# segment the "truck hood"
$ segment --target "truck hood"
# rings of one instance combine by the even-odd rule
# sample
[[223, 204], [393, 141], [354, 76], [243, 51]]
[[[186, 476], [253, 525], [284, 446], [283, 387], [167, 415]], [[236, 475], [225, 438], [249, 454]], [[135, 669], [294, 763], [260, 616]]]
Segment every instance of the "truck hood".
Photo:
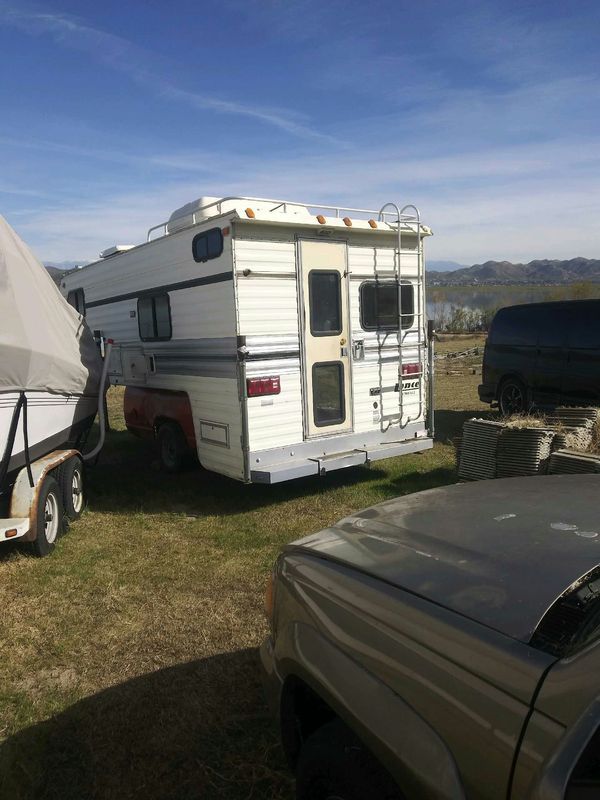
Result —
[[346, 518], [331, 527], [289, 545], [287, 551], [301, 551], [346, 565], [431, 601], [526, 643], [547, 610], [570, 586], [600, 564], [600, 475], [564, 475], [485, 481], [438, 488], [386, 501]]

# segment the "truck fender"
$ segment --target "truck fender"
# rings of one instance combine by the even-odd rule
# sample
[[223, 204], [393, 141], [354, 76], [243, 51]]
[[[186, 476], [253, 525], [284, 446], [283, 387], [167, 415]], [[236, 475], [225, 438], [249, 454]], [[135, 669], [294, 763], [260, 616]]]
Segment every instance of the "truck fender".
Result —
[[370, 751], [391, 774], [405, 794], [415, 800], [465, 800], [465, 794], [454, 758], [444, 742], [434, 729], [411, 707], [373, 674], [344, 653], [309, 625], [296, 622], [280, 632], [275, 645], [275, 658], [281, 679], [293, 676], [305, 682], [355, 733]]

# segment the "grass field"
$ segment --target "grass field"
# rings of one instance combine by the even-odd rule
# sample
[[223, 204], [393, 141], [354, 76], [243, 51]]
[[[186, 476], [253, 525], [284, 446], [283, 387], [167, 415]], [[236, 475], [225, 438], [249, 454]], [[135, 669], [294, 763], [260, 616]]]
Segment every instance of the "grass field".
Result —
[[[264, 584], [271, 564], [281, 544], [325, 526], [358, 509], [396, 495], [454, 482], [454, 450], [448, 442], [472, 413], [487, 411], [477, 400], [478, 374], [447, 375], [440, 365], [436, 387], [438, 444], [428, 453], [379, 462], [370, 469], [359, 468], [272, 487], [243, 485], [197, 468], [175, 477], [159, 473], [151, 446], [132, 437], [124, 430], [119, 389], [109, 393], [112, 430], [98, 466], [89, 473], [89, 510], [60, 541], [52, 557], [38, 561], [15, 548], [2, 550], [0, 564], [0, 799], [5, 800], [198, 800], [202, 798], [292, 798], [294, 788], [263, 700], [258, 676], [256, 648], [266, 632], [262, 609]], [[464, 350], [482, 339], [441, 343], [439, 350]]]

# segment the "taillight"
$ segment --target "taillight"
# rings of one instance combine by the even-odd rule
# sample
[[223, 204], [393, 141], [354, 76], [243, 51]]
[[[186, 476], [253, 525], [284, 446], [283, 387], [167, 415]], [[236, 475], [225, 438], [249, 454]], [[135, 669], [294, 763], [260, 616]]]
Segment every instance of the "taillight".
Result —
[[249, 397], [271, 395], [279, 394], [281, 390], [280, 385], [280, 376], [264, 376], [266, 377], [248, 378], [247, 381], [247, 396]]
[[421, 373], [420, 365], [417, 363], [407, 363], [402, 365], [402, 376], [413, 375]]

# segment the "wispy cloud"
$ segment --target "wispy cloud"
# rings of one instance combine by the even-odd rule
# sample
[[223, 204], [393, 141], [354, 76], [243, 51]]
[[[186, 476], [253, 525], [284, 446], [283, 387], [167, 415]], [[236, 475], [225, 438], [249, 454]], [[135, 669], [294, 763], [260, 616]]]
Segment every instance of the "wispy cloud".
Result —
[[[600, 198], [596, 190], [597, 167], [600, 162], [600, 144], [583, 138], [575, 148], [569, 140], [490, 149], [475, 156], [468, 151], [432, 158], [395, 160], [392, 149], [360, 156], [356, 154], [314, 155], [294, 164], [274, 155], [251, 159], [229, 154], [227, 159], [215, 152], [214, 160], [224, 166], [203, 180], [202, 191], [193, 179], [161, 181], [154, 191], [113, 191], [91, 201], [63, 201], [59, 208], [42, 207], [30, 220], [15, 220], [43, 257], [60, 260], [70, 256], [90, 259], [109, 244], [141, 242], [148, 227], [167, 218], [173, 209], [202, 194], [280, 197], [303, 202], [339, 203], [377, 208], [385, 201], [416, 202], [436, 235], [427, 245], [429, 257], [452, 258], [462, 263], [488, 258], [527, 260], [534, 257], [592, 255], [597, 251], [598, 237], [595, 227], [585, 223], [600, 216]], [[185, 164], [193, 165], [205, 153], [182, 152], [171, 157], [185, 175], [190, 173]], [[560, 161], [562, 172], [560, 194], [556, 195], [556, 165]]]
[[167, 80], [155, 71], [156, 56], [122, 37], [95, 28], [64, 14], [21, 9], [6, 3], [0, 3], [0, 24], [10, 25], [30, 35], [50, 35], [58, 45], [82, 51], [109, 67], [126, 74], [131, 79], [149, 90], [187, 105], [198, 110], [209, 110], [222, 114], [243, 116], [274, 127], [294, 136], [333, 142], [333, 138], [310, 126], [303, 116], [294, 110], [263, 108], [209, 94], [203, 94], [187, 90]]

